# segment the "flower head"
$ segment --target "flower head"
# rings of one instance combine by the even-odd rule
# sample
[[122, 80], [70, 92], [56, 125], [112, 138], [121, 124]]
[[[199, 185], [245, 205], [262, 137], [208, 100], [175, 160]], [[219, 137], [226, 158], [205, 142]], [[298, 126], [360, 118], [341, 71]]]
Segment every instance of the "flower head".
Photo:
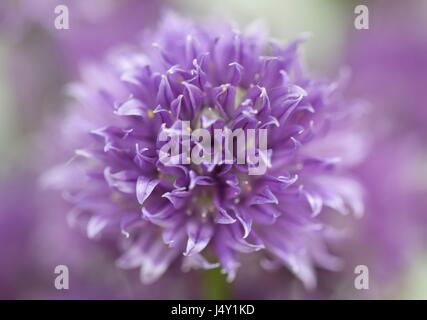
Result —
[[[331, 211], [360, 215], [363, 210], [359, 184], [343, 175], [355, 156], [345, 150], [358, 144], [349, 130], [348, 116], [354, 112], [353, 104], [343, 101], [336, 83], [312, 80], [303, 74], [297, 51], [301, 38], [287, 45], [268, 39], [258, 25], [241, 32], [229, 25], [197, 24], [168, 14], [161, 26], [143, 45], [115, 53], [106, 62], [86, 68], [81, 83], [69, 87], [79, 102], [72, 107], [64, 125], [64, 145], [73, 147], [75, 154], [72, 160], [50, 172], [46, 178], [55, 180], [73, 206], [73, 217], [88, 217], [86, 228], [89, 237], [94, 237], [104, 230], [120, 230], [127, 243], [117, 265], [126, 268], [140, 267], [142, 281], [148, 283], [160, 277], [174, 260], [182, 261], [183, 269], [220, 267], [230, 282], [235, 277], [239, 266], [239, 254], [258, 252], [262, 266], [269, 269], [285, 264], [309, 289], [316, 285], [315, 266], [333, 270], [339, 269], [342, 261], [328, 252], [327, 243], [336, 235], [322, 217]], [[215, 153], [209, 162], [185, 163], [178, 158], [168, 162], [162, 161], [160, 150], [165, 143], [160, 137], [166, 133], [193, 131], [201, 128], [210, 131], [227, 128], [233, 130], [266, 129], [268, 147], [264, 150], [254, 141], [256, 157], [268, 167], [264, 174], [251, 176], [249, 169], [254, 165], [246, 156], [244, 164], [239, 162], [235, 154], [228, 164], [222, 160], [221, 154]], [[178, 147], [183, 148], [185, 138], [177, 141]]]

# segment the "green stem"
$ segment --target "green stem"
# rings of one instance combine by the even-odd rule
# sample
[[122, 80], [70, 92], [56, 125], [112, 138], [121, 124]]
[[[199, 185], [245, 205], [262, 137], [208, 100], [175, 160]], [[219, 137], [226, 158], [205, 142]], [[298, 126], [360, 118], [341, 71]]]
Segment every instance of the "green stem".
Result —
[[205, 270], [203, 273], [203, 294], [205, 299], [214, 300], [223, 300], [230, 299], [231, 295], [231, 289], [230, 285], [226, 281], [226, 277], [221, 273], [219, 267], [211, 270]]

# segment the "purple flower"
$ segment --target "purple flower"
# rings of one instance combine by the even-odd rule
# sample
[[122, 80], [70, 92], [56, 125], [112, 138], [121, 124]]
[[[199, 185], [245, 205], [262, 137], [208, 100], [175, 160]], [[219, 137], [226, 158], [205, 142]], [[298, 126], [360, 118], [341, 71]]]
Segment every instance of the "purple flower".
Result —
[[[328, 243], [337, 239], [337, 232], [326, 222], [331, 212], [360, 216], [363, 211], [360, 186], [344, 172], [358, 159], [360, 142], [351, 129], [351, 119], [358, 109], [352, 104], [343, 100], [337, 83], [313, 80], [303, 74], [297, 51], [301, 38], [287, 45], [267, 39], [264, 31], [254, 24], [242, 32], [227, 24], [194, 24], [170, 14], [164, 20], [157, 32], [146, 39], [143, 45], [113, 54], [106, 62], [90, 66], [82, 72], [83, 81], [69, 87], [79, 102], [71, 108], [63, 127], [63, 144], [72, 148], [75, 153], [71, 160], [47, 173], [46, 182], [59, 186], [73, 206], [71, 218], [78, 224], [84, 223], [88, 237], [93, 238], [104, 232], [121, 230], [124, 252], [117, 262], [123, 268], [140, 268], [142, 282], [149, 283], [159, 278], [174, 261], [181, 263], [184, 270], [220, 268], [229, 281], [233, 280], [240, 265], [239, 255], [257, 252], [261, 265], [268, 270], [285, 265], [310, 289], [316, 286], [315, 267], [338, 271], [342, 261], [328, 252]], [[158, 154], [163, 144], [159, 134], [181, 129], [182, 121], [190, 121], [189, 132], [199, 128], [211, 130], [220, 128], [239, 129], [268, 129], [268, 150], [264, 154], [257, 145], [257, 153], [268, 166], [267, 173], [257, 176], [249, 174], [250, 164], [216, 162], [199, 164], [163, 163]]]

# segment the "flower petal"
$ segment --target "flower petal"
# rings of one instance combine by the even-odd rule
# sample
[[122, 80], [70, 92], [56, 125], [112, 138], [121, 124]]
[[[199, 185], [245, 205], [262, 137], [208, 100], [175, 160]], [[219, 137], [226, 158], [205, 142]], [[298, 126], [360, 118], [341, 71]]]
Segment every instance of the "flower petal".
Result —
[[207, 246], [210, 240], [213, 235], [213, 227], [209, 224], [202, 224], [195, 222], [189, 222], [187, 226], [187, 230], [188, 238], [186, 249], [184, 253], [185, 256], [189, 256], [200, 252]]
[[137, 199], [140, 205], [143, 205], [146, 199], [150, 196], [154, 189], [159, 183], [160, 181], [157, 179], [150, 179], [146, 177], [142, 176], [139, 176], [137, 180], [136, 187], [136, 193]]

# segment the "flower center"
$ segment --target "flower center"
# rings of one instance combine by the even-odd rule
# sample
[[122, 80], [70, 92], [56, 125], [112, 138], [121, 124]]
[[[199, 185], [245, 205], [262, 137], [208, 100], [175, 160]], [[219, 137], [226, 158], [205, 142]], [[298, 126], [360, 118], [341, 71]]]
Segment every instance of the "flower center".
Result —
[[212, 217], [215, 211], [215, 206], [213, 201], [215, 193], [214, 188], [202, 187], [196, 190], [195, 190], [192, 196], [188, 207], [186, 211], [186, 215], [191, 215], [195, 214], [199, 215], [202, 221], [206, 221], [211, 217]]

